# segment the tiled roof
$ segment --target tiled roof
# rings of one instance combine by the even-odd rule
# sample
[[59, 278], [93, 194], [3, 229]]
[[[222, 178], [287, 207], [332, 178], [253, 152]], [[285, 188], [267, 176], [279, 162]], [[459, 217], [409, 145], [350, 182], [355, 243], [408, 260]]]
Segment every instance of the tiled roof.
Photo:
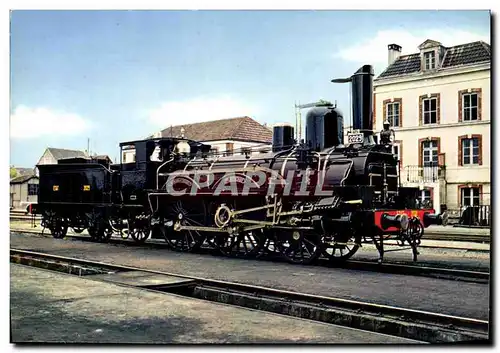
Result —
[[[491, 61], [491, 50], [490, 45], [482, 41], [477, 41], [446, 48], [441, 68], [443, 69], [466, 65], [475, 64]], [[403, 55], [398, 58], [381, 73], [377, 78], [384, 78], [394, 76], [399, 76], [417, 72], [420, 72], [421, 66], [420, 53]]]
[[181, 128], [184, 128], [184, 137], [196, 141], [233, 140], [262, 142], [267, 143], [272, 143], [272, 131], [267, 127], [259, 123], [253, 119], [245, 116], [241, 117], [217, 120], [199, 123], [180, 125], [170, 127], [162, 130], [162, 137], [181, 137]]
[[34, 170], [33, 168], [15, 167], [16, 170], [19, 176], [24, 175], [32, 175], [34, 174]]
[[54, 148], [48, 148], [53, 157], [57, 160], [68, 158], [83, 157], [88, 157], [87, 153], [83, 151], [75, 150], [64, 149]]
[[93, 156], [93, 158], [98, 159], [106, 159], [111, 160], [111, 158], [107, 155], [97, 155]]
[[33, 178], [36, 178], [36, 175], [30, 174], [32, 175], [22, 175], [14, 178], [10, 180], [10, 183], [13, 184], [21, 184]]

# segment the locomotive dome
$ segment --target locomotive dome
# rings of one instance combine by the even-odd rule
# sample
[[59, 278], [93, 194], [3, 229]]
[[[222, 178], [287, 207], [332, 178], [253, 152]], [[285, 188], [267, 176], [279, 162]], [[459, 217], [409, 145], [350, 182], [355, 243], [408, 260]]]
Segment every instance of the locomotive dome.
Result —
[[328, 148], [338, 146], [343, 144], [343, 115], [340, 109], [332, 106], [321, 106], [319, 107], [315, 107], [309, 110], [306, 116], [306, 142], [309, 146], [318, 151]]

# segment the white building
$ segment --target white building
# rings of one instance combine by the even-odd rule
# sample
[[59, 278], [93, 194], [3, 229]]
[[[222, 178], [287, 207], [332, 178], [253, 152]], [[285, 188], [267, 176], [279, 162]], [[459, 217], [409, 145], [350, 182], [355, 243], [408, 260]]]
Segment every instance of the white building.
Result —
[[33, 174], [19, 176], [14, 178], [10, 180], [10, 208], [15, 210], [28, 212], [30, 204], [36, 204], [37, 202], [39, 183], [39, 178]]
[[401, 165], [401, 180], [403, 184], [423, 186], [422, 197], [432, 201], [434, 208], [439, 210], [442, 205], [457, 213], [467, 205], [490, 205], [490, 72], [491, 52], [490, 45], [481, 41], [445, 48], [441, 43], [431, 40], [427, 40], [419, 46], [417, 54], [401, 55], [401, 46], [394, 44], [388, 46], [388, 66], [374, 81], [374, 126], [376, 131], [382, 130], [384, 120], [388, 120], [395, 133], [395, 152], [399, 157]]
[[[178, 125], [169, 127], [154, 135], [156, 137], [182, 137], [207, 144], [211, 145], [213, 152], [225, 155], [240, 154], [245, 154], [246, 148], [253, 154], [257, 154], [264, 150], [269, 150], [272, 145], [272, 130], [266, 126], [261, 124], [249, 117], [244, 117], [230, 118], [191, 124]], [[124, 163], [129, 163], [135, 161], [135, 150], [132, 148], [123, 152], [122, 159]]]

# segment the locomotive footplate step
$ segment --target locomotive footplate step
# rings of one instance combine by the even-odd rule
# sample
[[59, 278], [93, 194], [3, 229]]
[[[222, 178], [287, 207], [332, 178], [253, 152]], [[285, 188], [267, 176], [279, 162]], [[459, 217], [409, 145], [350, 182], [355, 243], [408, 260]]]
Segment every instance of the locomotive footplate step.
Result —
[[122, 284], [139, 287], [160, 287], [164, 289], [184, 287], [190, 287], [195, 285], [195, 280], [173, 276], [151, 273], [143, 271], [128, 271], [109, 274], [100, 274], [88, 276], [88, 278], [98, 279], [103, 281]]

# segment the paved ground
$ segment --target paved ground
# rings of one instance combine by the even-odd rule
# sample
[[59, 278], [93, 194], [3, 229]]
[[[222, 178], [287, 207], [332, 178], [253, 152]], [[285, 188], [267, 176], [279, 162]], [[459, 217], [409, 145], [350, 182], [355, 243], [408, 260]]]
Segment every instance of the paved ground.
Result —
[[164, 271], [176, 274], [252, 284], [280, 289], [363, 301], [487, 320], [489, 316], [489, 286], [484, 284], [445, 280], [424, 277], [399, 275], [312, 266], [303, 266], [284, 263], [226, 258], [219, 256], [179, 253], [165, 249], [154, 249], [142, 247], [134, 247], [118, 244], [101, 244], [70, 240], [61, 240], [12, 233], [10, 239], [11, 247], [117, 264]]
[[11, 339], [13, 343], [118, 343], [122, 344], [139, 343], [154, 344], [169, 343], [192, 344], [224, 343], [349, 343], [353, 344], [368, 343], [415, 343], [415, 341], [343, 327], [294, 318], [194, 299], [187, 299], [176, 295], [162, 294], [36, 269], [11, 263]]

